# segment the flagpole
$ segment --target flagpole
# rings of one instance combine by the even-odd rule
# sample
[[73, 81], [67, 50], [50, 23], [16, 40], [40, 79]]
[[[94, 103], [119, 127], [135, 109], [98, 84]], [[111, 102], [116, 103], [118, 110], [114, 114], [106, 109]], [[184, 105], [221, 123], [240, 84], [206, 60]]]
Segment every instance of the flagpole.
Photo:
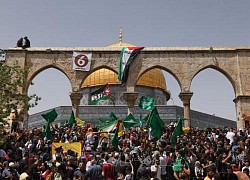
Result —
[[113, 96], [111, 96], [110, 100], [112, 101], [114, 108], [115, 106], [115, 97]]

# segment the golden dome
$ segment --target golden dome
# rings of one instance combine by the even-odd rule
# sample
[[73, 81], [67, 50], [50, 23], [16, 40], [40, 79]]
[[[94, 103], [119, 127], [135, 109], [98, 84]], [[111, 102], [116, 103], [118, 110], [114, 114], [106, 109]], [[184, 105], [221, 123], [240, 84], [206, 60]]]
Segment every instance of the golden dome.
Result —
[[118, 43], [114, 43], [107, 46], [108, 47], [112, 47], [110, 48], [115, 47], [122, 47], [120, 48], [125, 47], [134, 47], [136, 46], [131, 44], [119, 42]]
[[120, 82], [118, 80], [118, 75], [114, 72], [108, 69], [104, 68], [95, 71], [88, 76], [85, 80], [82, 85], [82, 88], [86, 87], [90, 87], [95, 86], [107, 84], [107, 83], [112, 84], [120, 84]]
[[[82, 88], [86, 87], [90, 87], [107, 84], [107, 83], [112, 84], [120, 84], [120, 82], [118, 80], [118, 75], [114, 72], [108, 69], [102, 68], [104, 69], [101, 69], [97, 70], [89, 75], [83, 83], [82, 86]], [[137, 85], [160, 88], [164, 90], [166, 90], [166, 84], [164, 76], [161, 70], [159, 69], [152, 69], [141, 76], [137, 83]]]
[[119, 42], [118, 43], [114, 43], [107, 46], [108, 47], [135, 47], [135, 45], [130, 44], [121, 42], [123, 41], [123, 35], [122, 31], [123, 33], [123, 28], [120, 28], [119, 33]]
[[150, 70], [142, 75], [137, 82], [137, 85], [139, 85], [153, 87], [162, 88], [160, 89], [166, 90], [166, 83], [165, 78], [162, 71], [159, 69], [154, 69]]

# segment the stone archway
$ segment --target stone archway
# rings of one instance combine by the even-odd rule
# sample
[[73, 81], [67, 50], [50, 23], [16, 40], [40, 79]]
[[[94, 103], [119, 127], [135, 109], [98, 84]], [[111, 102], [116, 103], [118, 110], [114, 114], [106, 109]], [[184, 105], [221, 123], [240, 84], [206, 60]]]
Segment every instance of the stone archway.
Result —
[[[192, 80], [190, 87], [192, 92], [194, 92], [191, 103], [191, 108], [201, 112], [205, 112], [208, 114], [215, 116], [219, 116], [233, 120], [236, 122], [236, 118], [235, 105], [233, 101], [235, 98], [235, 91], [233, 86], [230, 80], [230, 76], [227, 75], [227, 73], [213, 67], [209, 66], [203, 69], [196, 74]], [[223, 116], [222, 114], [223, 111]]]
[[[193, 78], [198, 72], [207, 67], [213, 67], [226, 73], [235, 90], [235, 100], [237, 116], [237, 124], [238, 128], [244, 128], [243, 118], [242, 117], [243, 113], [250, 114], [250, 85], [249, 81], [250, 77], [249, 71], [250, 67], [250, 48], [246, 47], [181, 47], [150, 47], [148, 48], [144, 48], [131, 65], [130, 68], [130, 72], [126, 86], [127, 92], [125, 97], [129, 100], [134, 99], [134, 87], [139, 77], [145, 72], [152, 68], [158, 66], [168, 70], [174, 74], [181, 88], [180, 98], [183, 100], [184, 110], [186, 105], [190, 104], [190, 99], [193, 95], [190, 91], [190, 85]], [[70, 80], [72, 87], [72, 92], [71, 96], [73, 107], [77, 107], [77, 100], [79, 97], [77, 94], [80, 88], [82, 81], [94, 70], [104, 66], [108, 67], [114, 71], [118, 71], [120, 48], [104, 47], [106, 48], [37, 48], [33, 47], [25, 50], [14, 48], [6, 50], [6, 63], [10, 65], [16, 60], [21, 67], [30, 69], [29, 74], [27, 78], [27, 82], [33, 77], [42, 69], [51, 66], [61, 70]], [[88, 72], [73, 71], [71, 68], [72, 55], [73, 51], [88, 52], [92, 52], [92, 62], [90, 71]], [[188, 107], [186, 111], [186, 116], [188, 116]], [[25, 89], [27, 89], [28, 83], [27, 83]]]

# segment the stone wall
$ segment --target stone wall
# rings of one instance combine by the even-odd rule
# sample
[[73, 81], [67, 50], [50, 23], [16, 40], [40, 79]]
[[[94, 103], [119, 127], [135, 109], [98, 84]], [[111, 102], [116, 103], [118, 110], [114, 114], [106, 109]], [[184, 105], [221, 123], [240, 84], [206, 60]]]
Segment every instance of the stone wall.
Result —
[[[127, 106], [80, 106], [79, 111], [79, 118], [88, 122], [92, 122], [98, 126], [99, 118], [104, 117], [109, 117], [110, 112], [114, 112], [118, 118], [123, 119], [127, 116]], [[236, 128], [236, 122], [234, 121], [219, 117], [191, 110], [191, 126], [196, 127], [202, 128], [213, 127], [224, 127], [224, 126]], [[160, 116], [164, 121], [166, 123], [176, 122], [176, 119], [183, 117], [183, 108], [178, 106], [156, 106]], [[67, 121], [71, 115], [72, 107], [68, 106], [61, 106], [56, 108], [58, 115], [57, 120], [56, 118], [55, 123], [61, 124]], [[29, 116], [28, 125], [30, 127], [43, 127], [47, 122], [40, 116], [48, 111], [38, 113]], [[143, 110], [137, 106], [135, 108], [134, 115], [136, 119], [139, 119], [140, 115], [142, 115], [142, 117], [146, 117], [150, 111]]]
[[[154, 98], [155, 100], [155, 105], [167, 105], [167, 101], [162, 89], [144, 86], [136, 86], [135, 91], [139, 93], [135, 104], [139, 104], [139, 103], [141, 96], [150, 97]], [[114, 85], [110, 84], [109, 86], [112, 94], [111, 98], [108, 100], [99, 102], [98, 105], [126, 105], [126, 103], [123, 96], [123, 93], [126, 92], [126, 87], [122, 87], [121, 85]], [[82, 89], [81, 91], [83, 95], [80, 105], [89, 105], [90, 103], [90, 94], [99, 88], [101, 87], [99, 86], [95, 87], [87, 87]]]
[[[127, 92], [136, 92], [136, 84], [141, 75], [154, 68], [158, 68], [166, 71], [173, 75], [180, 87], [183, 98], [184, 97], [191, 93], [190, 90], [193, 78], [201, 71], [208, 68], [212, 68], [223, 74], [231, 83], [235, 93], [235, 98], [237, 121], [237, 128], [244, 128], [244, 122], [242, 118], [243, 114], [250, 114], [250, 76], [249, 72], [250, 66], [250, 47], [145, 47], [139, 54], [130, 66], [130, 73], [125, 87]], [[72, 48], [56, 47], [32, 47], [24, 50], [19, 48], [12, 48], [5, 50], [6, 54], [6, 64], [13, 65], [16, 60], [21, 67], [29, 69], [27, 77], [27, 82], [23, 89], [19, 90], [23, 93], [27, 93], [29, 85], [35, 76], [44, 70], [50, 68], [56, 68], [65, 74], [71, 83], [73, 93], [80, 91], [82, 83], [86, 78], [90, 74], [94, 71], [102, 68], [106, 68], [116, 72], [118, 71], [119, 62], [120, 48], [100, 47], [76, 47]], [[92, 62], [90, 72], [78, 71], [74, 71], [71, 66], [72, 62], [72, 55], [74, 51], [81, 52], [92, 53]], [[189, 116], [190, 106], [189, 102], [184, 102], [184, 115]], [[119, 104], [121, 101], [122, 94], [121, 93], [117, 96], [120, 100], [116, 102]], [[74, 103], [74, 111], [77, 111], [77, 105]], [[157, 103], [161, 99], [156, 99]], [[86, 98], [82, 100], [86, 102]]]

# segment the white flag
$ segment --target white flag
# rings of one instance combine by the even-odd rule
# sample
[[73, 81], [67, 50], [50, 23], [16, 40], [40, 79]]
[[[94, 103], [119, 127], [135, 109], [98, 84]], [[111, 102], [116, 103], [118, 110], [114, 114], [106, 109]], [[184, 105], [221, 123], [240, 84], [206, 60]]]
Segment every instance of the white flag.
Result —
[[92, 53], [88, 54], [81, 53], [77, 52], [73, 52], [73, 63], [72, 61], [73, 70], [88, 71], [90, 70], [91, 64]]

